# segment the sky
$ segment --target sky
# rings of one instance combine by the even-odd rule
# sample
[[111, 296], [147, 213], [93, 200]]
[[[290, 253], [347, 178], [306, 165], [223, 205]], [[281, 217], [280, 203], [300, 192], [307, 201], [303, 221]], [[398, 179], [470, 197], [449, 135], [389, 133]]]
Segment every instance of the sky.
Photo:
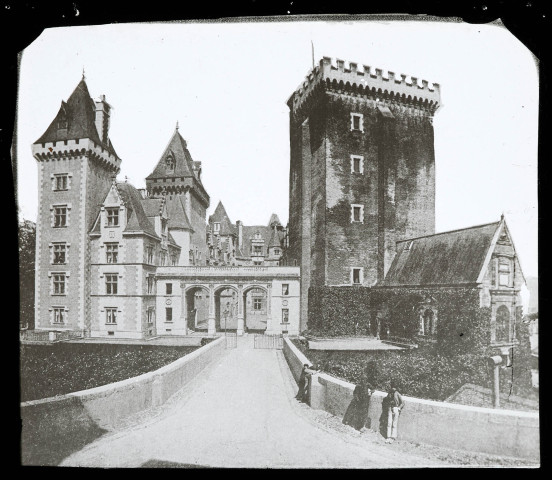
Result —
[[19, 80], [16, 147], [18, 167], [17, 200], [21, 217], [35, 221], [37, 212], [37, 168], [30, 146], [40, 137], [79, 82], [84, 68], [87, 85], [94, 99], [103, 93], [113, 108], [109, 135], [122, 162], [119, 180], [126, 179], [138, 188], [145, 187], [145, 177], [152, 172], [178, 124], [193, 159], [202, 162], [202, 181], [211, 198], [210, 215], [221, 199], [232, 221], [241, 220], [247, 225], [265, 225], [274, 211], [286, 225], [289, 205], [289, 110], [285, 102], [312, 68], [313, 48], [316, 62], [326, 55], [440, 83], [442, 107], [434, 117], [436, 172], [436, 232], [498, 221], [503, 212], [511, 231], [525, 276], [538, 276], [537, 235], [538, 65], [530, 51], [503, 26], [449, 22], [403, 21], [333, 21], [121, 24], [47, 29], [23, 51]]

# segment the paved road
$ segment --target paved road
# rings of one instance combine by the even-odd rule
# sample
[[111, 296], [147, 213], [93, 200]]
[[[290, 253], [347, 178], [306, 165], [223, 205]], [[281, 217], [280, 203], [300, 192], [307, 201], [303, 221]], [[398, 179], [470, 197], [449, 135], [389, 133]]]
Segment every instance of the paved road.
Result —
[[170, 399], [162, 408], [134, 418], [132, 423], [99, 439], [65, 459], [61, 464], [67, 466], [108, 467], [172, 466], [246, 467], [344, 468], [419, 467], [439, 465], [420, 456], [404, 453], [397, 444], [386, 445], [377, 433], [362, 434], [342, 425], [333, 417], [334, 428], [320, 420], [330, 416], [324, 412], [315, 411], [294, 399], [296, 387], [281, 351], [253, 349], [253, 336], [238, 338], [238, 348], [225, 351], [223, 356], [207, 367], [201, 375]]

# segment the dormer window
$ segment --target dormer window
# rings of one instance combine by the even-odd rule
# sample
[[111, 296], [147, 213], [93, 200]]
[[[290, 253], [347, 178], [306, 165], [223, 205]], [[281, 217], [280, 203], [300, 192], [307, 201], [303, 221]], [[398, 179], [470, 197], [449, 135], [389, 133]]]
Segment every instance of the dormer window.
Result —
[[220, 224], [219, 222], [215, 222], [213, 225], [213, 230], [215, 233], [219, 233], [220, 231]]
[[119, 226], [119, 209], [118, 207], [116, 208], [106, 208], [106, 213], [107, 225], [108, 227], [112, 227]]
[[63, 116], [59, 118], [57, 128], [60, 129], [66, 129], [68, 128], [68, 124], [67, 119], [65, 116]]
[[167, 219], [163, 218], [162, 217], [161, 222], [162, 234], [165, 235], [167, 234]]
[[167, 170], [170, 171], [174, 171], [175, 167], [175, 160], [173, 156], [172, 155], [168, 155], [170, 156], [167, 156], [165, 161]]

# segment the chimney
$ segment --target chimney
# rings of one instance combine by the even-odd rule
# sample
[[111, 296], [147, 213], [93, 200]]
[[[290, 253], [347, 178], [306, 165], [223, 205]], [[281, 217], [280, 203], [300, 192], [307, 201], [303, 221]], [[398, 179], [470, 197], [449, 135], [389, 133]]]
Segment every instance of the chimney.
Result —
[[111, 106], [107, 103], [105, 99], [105, 95], [100, 95], [100, 100], [95, 102], [96, 107], [95, 124], [101, 141], [105, 144], [107, 144], [109, 127], [110, 119], [110, 114]]
[[238, 247], [241, 251], [242, 248], [243, 242], [243, 224], [241, 220], [237, 220], [236, 223], [238, 230]]

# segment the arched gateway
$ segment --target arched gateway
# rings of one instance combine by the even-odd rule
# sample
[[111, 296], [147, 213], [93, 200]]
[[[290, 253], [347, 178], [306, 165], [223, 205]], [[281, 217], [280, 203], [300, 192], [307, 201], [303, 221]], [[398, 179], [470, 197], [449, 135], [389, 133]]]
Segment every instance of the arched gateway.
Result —
[[299, 284], [299, 267], [261, 266], [238, 266], [224, 267], [202, 266], [166, 266], [159, 267], [155, 276], [156, 282], [156, 326], [158, 335], [184, 335], [194, 331], [203, 331], [214, 336], [217, 332], [234, 331], [240, 335], [247, 332], [275, 334], [280, 333], [299, 334], [300, 299]]

